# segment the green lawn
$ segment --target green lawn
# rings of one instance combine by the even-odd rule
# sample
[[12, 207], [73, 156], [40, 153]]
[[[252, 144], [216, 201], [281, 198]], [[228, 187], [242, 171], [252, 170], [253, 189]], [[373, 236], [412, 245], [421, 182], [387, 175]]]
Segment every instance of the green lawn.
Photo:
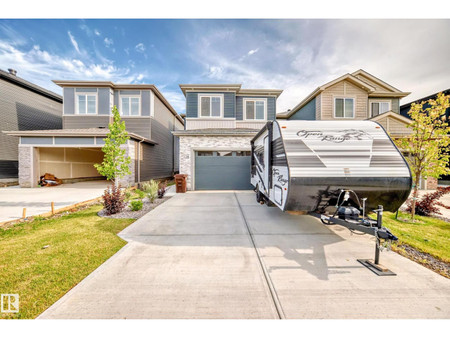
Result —
[[416, 216], [417, 223], [405, 222], [399, 219], [409, 219], [409, 215], [405, 213], [399, 212], [398, 220], [395, 220], [395, 213], [385, 212], [383, 216], [383, 225], [389, 228], [399, 239], [399, 244], [406, 244], [422, 252], [430, 254], [439, 259], [446, 262], [450, 262], [450, 223], [434, 218], [428, 217]]
[[[0, 230], [0, 293], [18, 293], [20, 298], [20, 312], [13, 315], [0, 314], [0, 318], [35, 318], [120, 249], [127, 243], [115, 235], [133, 222], [133, 219], [111, 219], [98, 217], [97, 213], [101, 208], [100, 204], [84, 210], [58, 218], [43, 220], [35, 220], [29, 223], [19, 224], [8, 230]], [[43, 250], [46, 245], [50, 246]]]

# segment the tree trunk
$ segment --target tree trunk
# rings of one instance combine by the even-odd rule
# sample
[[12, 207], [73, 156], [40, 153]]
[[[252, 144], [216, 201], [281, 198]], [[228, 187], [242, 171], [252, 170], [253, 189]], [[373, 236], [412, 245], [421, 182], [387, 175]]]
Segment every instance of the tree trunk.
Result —
[[414, 184], [413, 195], [413, 201], [411, 209], [411, 218], [412, 222], [414, 222], [415, 214], [416, 204], [418, 193], [418, 187], [420, 180], [420, 174], [419, 176], [416, 172], [416, 176]]

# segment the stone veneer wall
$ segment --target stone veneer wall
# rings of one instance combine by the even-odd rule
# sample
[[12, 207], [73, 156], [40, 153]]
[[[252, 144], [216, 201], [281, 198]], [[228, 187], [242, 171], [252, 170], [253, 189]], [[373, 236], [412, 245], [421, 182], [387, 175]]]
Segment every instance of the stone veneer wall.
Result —
[[125, 155], [125, 157], [129, 157], [131, 160], [130, 164], [130, 168], [131, 174], [126, 176], [121, 179], [120, 179], [119, 183], [121, 186], [125, 186], [134, 185], [135, 183], [135, 162], [136, 157], [135, 146], [136, 142], [131, 140], [126, 144], [121, 146], [121, 148], [126, 150]]
[[180, 152], [180, 174], [187, 174], [187, 190], [193, 190], [193, 182], [192, 177], [194, 173], [193, 170], [195, 150], [251, 150], [250, 140], [254, 137], [250, 136], [179, 136], [180, 142], [179, 148]]

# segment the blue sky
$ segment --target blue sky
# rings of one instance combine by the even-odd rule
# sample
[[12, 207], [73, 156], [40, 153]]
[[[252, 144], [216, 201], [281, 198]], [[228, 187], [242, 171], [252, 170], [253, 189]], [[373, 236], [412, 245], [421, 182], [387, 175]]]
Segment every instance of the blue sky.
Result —
[[178, 84], [183, 83], [242, 83], [244, 88], [275, 88], [284, 90], [278, 101], [277, 112], [293, 107], [317, 87], [341, 75], [361, 68], [402, 90], [413, 92], [403, 103], [450, 87], [450, 69], [448, 62], [450, 51], [450, 20], [164, 20], [160, 19], [140, 20], [136, 19], [120, 20], [106, 19], [86, 20], [0, 19], [0, 69], [14, 68], [22, 78], [59, 93], [61, 89], [52, 83], [52, 79], [81, 80], [109, 80], [120, 83], [153, 83], [159, 88], [179, 113], [185, 112], [185, 101]]

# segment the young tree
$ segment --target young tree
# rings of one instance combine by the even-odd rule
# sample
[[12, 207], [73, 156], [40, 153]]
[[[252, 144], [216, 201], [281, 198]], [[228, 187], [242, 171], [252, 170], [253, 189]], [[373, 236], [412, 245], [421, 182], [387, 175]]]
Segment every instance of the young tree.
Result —
[[[449, 162], [448, 147], [450, 143], [450, 127], [445, 115], [446, 109], [450, 107], [449, 100], [450, 96], [446, 96], [441, 93], [439, 93], [435, 101], [431, 99], [426, 102], [424, 101], [419, 104], [412, 104], [409, 112], [408, 112], [413, 122], [407, 127], [412, 129], [411, 134], [407, 137], [401, 138], [396, 140], [397, 146], [404, 152], [408, 153], [407, 160], [411, 169], [413, 177], [413, 201], [411, 211], [411, 218], [414, 222], [415, 210], [415, 205], [418, 195], [418, 188], [421, 176], [425, 179], [432, 177], [438, 178], [442, 175], [450, 172], [447, 166]], [[427, 108], [423, 107], [428, 104]]]
[[108, 125], [109, 131], [105, 140], [105, 144], [102, 148], [104, 155], [103, 163], [94, 165], [98, 172], [109, 180], [114, 182], [117, 187], [119, 179], [131, 173], [129, 166], [131, 159], [125, 155], [125, 149], [120, 149], [121, 145], [126, 144], [129, 139], [128, 133], [125, 128], [125, 122], [121, 120], [121, 118], [116, 106], [112, 107], [113, 122]]

